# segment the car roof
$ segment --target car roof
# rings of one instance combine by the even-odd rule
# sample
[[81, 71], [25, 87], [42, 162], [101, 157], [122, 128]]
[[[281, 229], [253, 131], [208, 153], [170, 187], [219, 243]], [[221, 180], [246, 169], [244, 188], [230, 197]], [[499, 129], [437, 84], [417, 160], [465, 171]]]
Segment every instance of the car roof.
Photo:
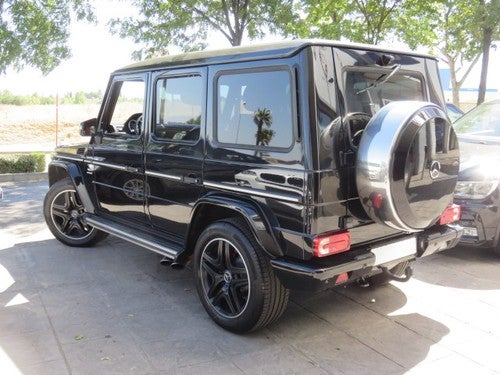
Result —
[[115, 73], [122, 73], [140, 71], [153, 70], [166, 67], [181, 66], [196, 66], [219, 63], [226, 63], [257, 60], [289, 57], [295, 55], [303, 49], [309, 46], [327, 46], [354, 49], [358, 49], [381, 52], [394, 53], [401, 53], [409, 55], [435, 59], [435, 57], [429, 55], [414, 52], [384, 48], [372, 45], [315, 39], [299, 39], [269, 43], [256, 44], [215, 50], [206, 50], [175, 55], [169, 55], [161, 57], [149, 59], [128, 65], [115, 71]]

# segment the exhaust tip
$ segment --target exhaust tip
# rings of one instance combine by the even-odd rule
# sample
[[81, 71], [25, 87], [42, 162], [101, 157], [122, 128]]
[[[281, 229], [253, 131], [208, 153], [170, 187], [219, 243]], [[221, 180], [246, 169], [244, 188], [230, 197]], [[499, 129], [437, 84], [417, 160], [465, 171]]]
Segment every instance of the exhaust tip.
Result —
[[185, 269], [184, 268], [184, 264], [176, 261], [170, 258], [166, 257], [164, 257], [161, 261], [160, 259], [160, 264], [165, 266], [169, 266], [174, 269], [179, 270]]
[[179, 263], [174, 262], [170, 264], [171, 268], [175, 269], [176, 270], [180, 270], [184, 269], [184, 265], [180, 263]]
[[172, 263], [173, 262], [172, 259], [165, 257], [164, 258], [160, 260], [160, 264], [166, 266], [170, 266]]

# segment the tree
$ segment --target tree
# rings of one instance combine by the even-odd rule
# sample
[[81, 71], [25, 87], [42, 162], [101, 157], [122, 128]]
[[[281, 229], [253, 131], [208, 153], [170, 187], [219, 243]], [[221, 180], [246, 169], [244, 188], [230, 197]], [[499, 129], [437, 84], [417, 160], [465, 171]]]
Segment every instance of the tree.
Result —
[[257, 130], [255, 135], [256, 141], [257, 146], [261, 145], [264, 146], [270, 145], [269, 144], [274, 135], [274, 131], [270, 129], [265, 129], [264, 126], [271, 127], [273, 121], [270, 109], [264, 108], [262, 109], [258, 108], [254, 114], [253, 121], [257, 127]]
[[403, 2], [402, 0], [354, 0], [348, 3], [351, 8], [350, 12], [352, 15], [348, 21], [347, 35], [351, 40], [364, 43], [377, 44], [386, 38], [388, 34], [394, 27], [394, 20]]
[[484, 101], [489, 57], [489, 52], [492, 46], [492, 41], [500, 36], [500, 0], [487, 1], [483, 0], [436, 0], [425, 2], [419, 2], [419, 0], [410, 0], [420, 4], [424, 3], [430, 11], [423, 16], [421, 12], [412, 12], [408, 9], [406, 22], [400, 24], [398, 30], [403, 39], [413, 48], [419, 45], [428, 47], [437, 51], [440, 57], [450, 68], [450, 78], [452, 90], [452, 99], [454, 104], [458, 105], [460, 101], [459, 93], [462, 86], [472, 70], [482, 56], [482, 64], [481, 77], [479, 86], [478, 103]]
[[290, 34], [302, 37], [316, 37], [332, 39], [346, 39], [350, 41], [363, 43], [378, 44], [387, 37], [395, 26], [395, 20], [404, 2], [403, 0], [346, 0], [330, 1], [302, 0], [301, 7], [306, 15], [301, 21], [289, 25], [286, 31]]
[[172, 46], [181, 47], [184, 51], [199, 50], [206, 47], [207, 36], [209, 31], [216, 31], [225, 37], [231, 46], [241, 45], [244, 35], [252, 39], [261, 37], [267, 32], [274, 33], [284, 29], [294, 18], [293, 7], [293, 0], [181, 0], [177, 1], [155, 0], [142, 1], [138, 0], [131, 1], [138, 9], [138, 14], [122, 19], [113, 19], [110, 23], [111, 31], [118, 34], [122, 37], [129, 37], [138, 43], [145, 44], [144, 48], [135, 52], [133, 57], [137, 59], [168, 53], [168, 48]]
[[[422, 17], [416, 14], [408, 18], [404, 24], [400, 24], [398, 31], [403, 40], [413, 48], [419, 46], [425, 46], [437, 51], [441, 60], [449, 66], [452, 91], [452, 99], [454, 104], [458, 105], [460, 101], [459, 93], [462, 86], [472, 70], [481, 57], [482, 47], [481, 27], [487, 23], [481, 21], [484, 10], [484, 3], [480, 0], [437, 0], [430, 2], [436, 10], [433, 17]], [[416, 33], [416, 29], [421, 30], [421, 34]], [[421, 38], [425, 34], [427, 38]], [[427, 22], [421, 21], [426, 18]]]
[[489, 54], [493, 40], [500, 39], [500, 0], [493, 0], [487, 3], [483, 0], [479, 0], [479, 11], [477, 14], [477, 23], [479, 31], [478, 36], [481, 42], [481, 47], [482, 59], [480, 80], [477, 104], [481, 104], [485, 100], [487, 76], [489, 61]]
[[459, 104], [459, 91], [472, 69], [483, 55], [483, 70], [479, 94], [479, 101], [484, 95], [489, 52], [493, 41], [499, 37], [500, 0], [431, 0], [427, 1], [415, 0], [383, 0], [379, 1], [369, 0], [301, 0], [301, 7], [305, 16], [298, 22], [291, 24], [286, 30], [289, 34], [304, 37], [323, 37], [375, 44], [392, 39], [399, 39], [414, 49], [421, 47], [429, 48], [432, 53], [437, 53], [442, 61], [446, 63], [450, 69], [453, 103]]
[[94, 15], [88, 0], [74, 0], [64, 1], [42, 0], [35, 1], [29, 0], [0, 0], [0, 74], [5, 73], [7, 68], [11, 67], [19, 71], [27, 65], [40, 69], [45, 75], [52, 70], [63, 60], [71, 56], [70, 50], [67, 44], [69, 36], [69, 28], [72, 14], [79, 20], [94, 21]]

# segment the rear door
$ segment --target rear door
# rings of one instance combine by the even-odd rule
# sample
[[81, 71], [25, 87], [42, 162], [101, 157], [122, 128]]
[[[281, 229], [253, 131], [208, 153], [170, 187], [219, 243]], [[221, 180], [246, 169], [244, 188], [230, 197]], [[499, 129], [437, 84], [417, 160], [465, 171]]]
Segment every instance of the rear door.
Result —
[[151, 132], [145, 152], [145, 171], [146, 185], [150, 188], [147, 192], [147, 202], [151, 221], [155, 229], [165, 231], [172, 237], [182, 241], [188, 225], [192, 208], [200, 195], [202, 185], [203, 145], [205, 124], [206, 90], [206, 68], [178, 69], [159, 73], [154, 76], [152, 82], [152, 121]]

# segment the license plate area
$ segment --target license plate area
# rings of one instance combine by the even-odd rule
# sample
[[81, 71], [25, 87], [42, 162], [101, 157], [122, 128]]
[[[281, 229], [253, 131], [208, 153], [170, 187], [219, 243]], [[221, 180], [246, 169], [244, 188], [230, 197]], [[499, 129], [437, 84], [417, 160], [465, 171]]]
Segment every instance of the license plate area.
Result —
[[478, 237], [478, 232], [477, 228], [473, 227], [463, 227], [464, 233], [463, 231], [463, 236], [470, 237]]
[[399, 259], [411, 256], [416, 256], [417, 250], [417, 243], [416, 238], [417, 237], [413, 236], [408, 238], [388, 244], [377, 247], [371, 249], [371, 251], [375, 256], [375, 266], [390, 262]]

